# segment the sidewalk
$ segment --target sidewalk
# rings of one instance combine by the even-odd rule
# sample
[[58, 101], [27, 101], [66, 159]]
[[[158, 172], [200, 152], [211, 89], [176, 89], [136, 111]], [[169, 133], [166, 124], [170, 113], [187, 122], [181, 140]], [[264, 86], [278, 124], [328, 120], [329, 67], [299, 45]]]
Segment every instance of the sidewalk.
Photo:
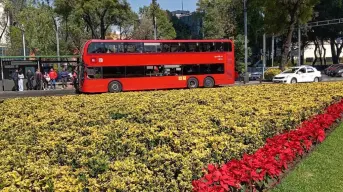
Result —
[[0, 91], [0, 100], [4, 99], [22, 97], [31, 97], [50, 96], [57, 96], [68, 95], [72, 95], [76, 94], [74, 89], [71, 89], [67, 88], [69, 89], [65, 89], [47, 90], [26, 90], [22, 92], [10, 91]]

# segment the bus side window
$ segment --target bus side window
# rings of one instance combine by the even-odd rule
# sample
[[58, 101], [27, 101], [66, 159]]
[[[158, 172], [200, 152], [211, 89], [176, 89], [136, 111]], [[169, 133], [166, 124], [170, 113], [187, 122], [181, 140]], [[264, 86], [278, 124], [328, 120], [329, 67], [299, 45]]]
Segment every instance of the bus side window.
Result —
[[182, 69], [183, 75], [196, 75], [200, 73], [200, 65], [195, 64], [193, 65], [183, 65]]
[[161, 52], [161, 44], [159, 43], [144, 43], [144, 52], [147, 53], [152, 53]]
[[172, 43], [171, 46], [171, 50], [170, 48], [171, 51], [169, 52], [179, 52], [181, 50], [179, 44], [177, 43]]
[[215, 46], [214, 47], [216, 52], [223, 52], [224, 50], [224, 46], [222, 42], [218, 42], [220, 43], [215, 43]]
[[182, 74], [182, 70], [181, 65], [165, 65], [164, 67], [165, 69], [165, 73], [163, 73], [167, 76], [181, 76]]
[[200, 43], [203, 45], [201, 46], [202, 52], [211, 52], [211, 46], [212, 48], [211, 43]]
[[117, 66], [119, 67], [103, 67], [103, 78], [107, 79], [108, 78], [124, 78], [125, 76], [125, 67]]
[[124, 49], [125, 53], [142, 53], [143, 51], [143, 44], [141, 43], [124, 43]]
[[200, 50], [199, 51], [200, 46], [199, 48], [199, 43], [187, 43], [186, 46], [187, 44], [186, 49], [187, 47], [186, 51], [189, 52], [199, 52]]
[[170, 52], [170, 47], [171, 49], [170, 43], [163, 43], [162, 46], [162, 52], [166, 53]]
[[93, 68], [88, 68], [86, 69], [87, 73], [87, 78], [92, 79], [97, 79], [102, 78], [101, 68], [99, 67], [93, 67], [95, 68], [91, 67]]
[[210, 66], [210, 70], [212, 74], [224, 74], [224, 64], [211, 64]]
[[161, 75], [160, 71], [159, 66], [146, 66], [145, 72], [145, 76], [150, 76], [148, 77], [157, 76], [161, 76], [160, 73]]
[[186, 43], [179, 43], [179, 51], [177, 52], [186, 52]]
[[126, 77], [144, 77], [145, 75], [145, 66], [127, 66], [126, 69]]
[[117, 49], [117, 47], [116, 43], [106, 43], [105, 45], [106, 49], [106, 53], [115, 53]]

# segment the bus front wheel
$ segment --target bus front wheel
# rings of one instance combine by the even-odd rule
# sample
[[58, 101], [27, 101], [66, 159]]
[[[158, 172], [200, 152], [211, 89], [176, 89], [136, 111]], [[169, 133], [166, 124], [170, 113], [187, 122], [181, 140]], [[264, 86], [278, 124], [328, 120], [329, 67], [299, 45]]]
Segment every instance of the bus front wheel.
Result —
[[214, 79], [211, 77], [206, 77], [204, 80], [204, 87], [207, 88], [213, 88], [215, 85]]
[[110, 93], [117, 93], [122, 91], [122, 84], [118, 81], [113, 81], [109, 83], [108, 90]]
[[187, 83], [187, 87], [190, 89], [198, 88], [199, 87], [199, 83], [197, 79], [197, 78], [192, 77], [188, 79]]

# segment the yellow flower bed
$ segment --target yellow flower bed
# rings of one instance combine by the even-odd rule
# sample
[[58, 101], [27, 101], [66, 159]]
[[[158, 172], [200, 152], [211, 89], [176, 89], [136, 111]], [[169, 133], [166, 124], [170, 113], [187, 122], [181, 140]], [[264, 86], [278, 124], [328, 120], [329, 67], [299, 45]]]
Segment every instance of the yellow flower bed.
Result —
[[293, 129], [302, 121], [313, 115], [321, 113], [323, 108], [343, 97], [343, 83], [333, 83], [304, 84], [294, 85], [269, 85], [207, 89], [148, 92], [136, 92], [117, 94], [89, 95], [16, 99], [6, 100], [0, 104], [0, 191], [80, 191], [84, 190], [99, 191], [192, 191], [191, 181], [202, 176], [202, 169], [209, 163], [221, 164], [233, 158], [239, 158], [244, 152], [252, 153], [264, 144], [265, 139], [286, 130]]

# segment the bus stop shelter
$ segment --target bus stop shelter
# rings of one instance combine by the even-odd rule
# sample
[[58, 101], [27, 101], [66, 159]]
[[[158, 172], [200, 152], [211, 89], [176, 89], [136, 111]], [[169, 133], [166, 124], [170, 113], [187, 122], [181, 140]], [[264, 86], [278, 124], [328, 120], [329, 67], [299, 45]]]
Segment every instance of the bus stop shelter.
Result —
[[67, 71], [72, 72], [73, 68], [77, 66], [81, 58], [77, 55], [71, 56], [42, 56], [32, 57], [12, 56], [8, 56], [0, 57], [0, 74], [1, 72], [0, 81], [0, 91], [12, 91], [14, 86], [14, 82], [11, 77], [13, 72], [17, 69], [21, 69], [25, 75], [24, 84], [25, 89], [27, 89], [26, 84], [27, 81], [26, 76], [27, 71], [30, 70], [35, 73], [38, 68], [43, 74], [53, 68], [59, 73], [64, 67]]

